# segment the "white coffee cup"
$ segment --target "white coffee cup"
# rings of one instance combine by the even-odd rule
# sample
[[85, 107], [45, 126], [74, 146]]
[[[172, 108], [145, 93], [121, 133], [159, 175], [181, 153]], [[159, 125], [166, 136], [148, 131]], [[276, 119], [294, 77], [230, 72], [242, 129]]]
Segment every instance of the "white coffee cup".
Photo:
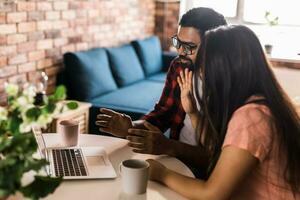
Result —
[[74, 120], [64, 120], [59, 122], [59, 128], [58, 126], [59, 133], [61, 137], [61, 142], [62, 146], [67, 147], [76, 146], [78, 145], [79, 129], [79, 122]]
[[149, 164], [147, 161], [136, 159], [128, 159], [130, 160], [125, 160], [121, 163], [120, 164], [120, 173], [121, 175], [123, 192], [129, 194], [142, 194], [146, 192], [148, 180], [149, 170]]

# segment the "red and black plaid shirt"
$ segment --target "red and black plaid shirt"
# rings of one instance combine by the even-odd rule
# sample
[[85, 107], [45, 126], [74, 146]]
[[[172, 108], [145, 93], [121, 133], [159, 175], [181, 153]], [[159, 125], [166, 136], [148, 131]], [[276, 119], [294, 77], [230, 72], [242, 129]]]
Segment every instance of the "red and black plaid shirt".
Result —
[[179, 60], [175, 58], [172, 62], [169, 68], [166, 79], [163, 91], [161, 96], [159, 102], [155, 104], [154, 110], [149, 113], [142, 118], [143, 119], [158, 127], [163, 133], [170, 128], [170, 138], [178, 140], [179, 138], [180, 130], [182, 129], [184, 120], [186, 114], [182, 106], [181, 101], [180, 92], [180, 88], [177, 82], [177, 78], [180, 74], [180, 70], [181, 71], [188, 67], [191, 71], [191, 68], [182, 64]]

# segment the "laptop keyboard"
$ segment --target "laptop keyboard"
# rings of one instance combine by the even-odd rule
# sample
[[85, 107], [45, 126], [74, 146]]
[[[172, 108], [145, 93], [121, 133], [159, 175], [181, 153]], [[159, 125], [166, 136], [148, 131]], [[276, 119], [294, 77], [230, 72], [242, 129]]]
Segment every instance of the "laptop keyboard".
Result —
[[83, 158], [82, 153], [80, 149], [52, 149], [53, 161], [55, 173], [56, 176], [87, 176], [87, 171], [83, 162]]

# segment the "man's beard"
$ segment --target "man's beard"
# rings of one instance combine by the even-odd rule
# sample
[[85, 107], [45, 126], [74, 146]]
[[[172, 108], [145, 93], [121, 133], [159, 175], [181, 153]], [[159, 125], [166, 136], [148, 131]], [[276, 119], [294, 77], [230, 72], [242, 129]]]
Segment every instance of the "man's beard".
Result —
[[185, 56], [181, 55], [180, 55], [175, 58], [176, 62], [177, 62], [182, 66], [185, 68], [193, 69], [194, 68], [194, 64], [192, 60], [189, 58]]

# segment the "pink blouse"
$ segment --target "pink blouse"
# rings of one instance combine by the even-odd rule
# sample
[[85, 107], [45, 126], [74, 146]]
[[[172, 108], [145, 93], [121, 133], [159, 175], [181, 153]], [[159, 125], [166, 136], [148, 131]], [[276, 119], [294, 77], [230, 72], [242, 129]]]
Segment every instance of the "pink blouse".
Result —
[[233, 200], [278, 200], [276, 199], [289, 200], [296, 199], [300, 200], [300, 194], [294, 197], [289, 186], [283, 179], [283, 171], [286, 163], [285, 152], [279, 152], [279, 141], [276, 135], [276, 130], [272, 115], [268, 107], [264, 105], [250, 103], [252, 104], [247, 104], [235, 111], [229, 123], [223, 146], [223, 148], [227, 146], [234, 146], [247, 151], [259, 160], [259, 164], [247, 178], [238, 191], [234, 195]]

